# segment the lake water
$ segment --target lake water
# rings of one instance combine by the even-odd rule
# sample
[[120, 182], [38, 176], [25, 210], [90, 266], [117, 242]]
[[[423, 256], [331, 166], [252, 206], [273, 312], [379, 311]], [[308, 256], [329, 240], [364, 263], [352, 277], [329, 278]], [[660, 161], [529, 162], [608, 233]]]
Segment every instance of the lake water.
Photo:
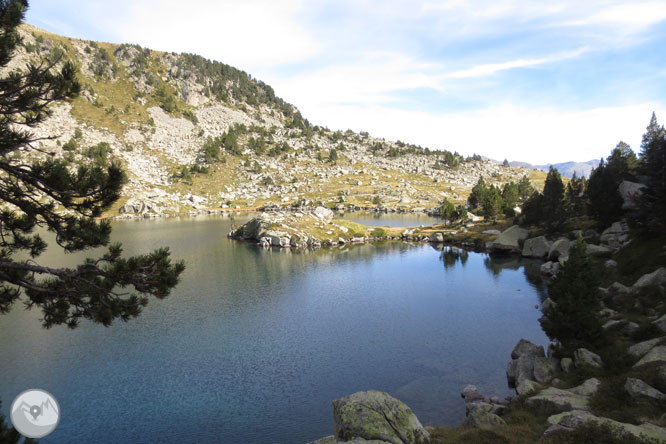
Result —
[[[457, 250], [438, 251], [430, 245], [397, 242], [311, 251], [265, 250], [251, 244], [226, 239], [231, 220], [223, 216], [204, 217], [115, 222], [113, 240], [123, 242], [127, 254], [141, 253], [168, 244], [176, 258], [183, 258], [188, 266], [177, 289], [165, 301], [152, 300], [138, 319], [106, 327], [84, 323], [74, 331], [59, 326], [46, 331], [39, 325], [39, 311], [27, 311], [18, 303], [9, 314], [0, 316], [0, 396], [6, 418], [13, 398], [27, 388], [42, 388], [53, 394], [60, 403], [62, 416], [58, 428], [39, 443], [253, 443], [304, 443], [333, 433], [331, 400], [354, 392], [373, 389], [386, 391], [407, 403], [425, 424], [452, 425], [463, 420], [465, 407], [458, 393], [468, 383], [476, 384], [486, 395], [509, 395], [504, 372], [513, 346], [521, 337], [546, 346], [547, 340], [537, 322], [540, 312], [534, 308], [543, 296], [543, 285], [524, 270], [534, 269], [536, 264], [509, 259], [494, 261], [485, 255]], [[58, 266], [77, 263], [81, 255], [46, 254], [40, 262]]]

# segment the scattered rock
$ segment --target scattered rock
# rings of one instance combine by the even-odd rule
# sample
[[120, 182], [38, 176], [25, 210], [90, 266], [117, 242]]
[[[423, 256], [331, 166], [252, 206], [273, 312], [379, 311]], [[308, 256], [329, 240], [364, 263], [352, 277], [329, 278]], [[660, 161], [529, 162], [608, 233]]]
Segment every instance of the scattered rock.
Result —
[[545, 257], [549, 253], [550, 245], [544, 236], [540, 236], [538, 237], [525, 240], [522, 252], [522, 256], [526, 257], [541, 258]]
[[600, 356], [584, 348], [578, 348], [574, 353], [574, 360], [576, 368], [581, 368], [585, 366], [593, 367], [598, 368], [602, 368], [603, 364], [602, 360]]
[[567, 357], [563, 358], [562, 359], [560, 365], [564, 372], [570, 372], [574, 370], [574, 364], [572, 359]]
[[551, 381], [561, 370], [559, 360], [555, 358], [549, 357], [536, 357], [534, 363], [534, 377], [537, 382], [542, 383], [547, 383]]
[[627, 378], [626, 382], [624, 387], [627, 393], [633, 398], [637, 399], [644, 398], [648, 398], [660, 400], [666, 398], [666, 395], [639, 379], [635, 378]]
[[661, 442], [666, 441], [666, 429], [647, 423], [638, 425], [623, 423], [606, 418], [596, 416], [587, 411], [581, 410], [575, 410], [550, 416], [547, 421], [552, 425], [558, 425], [572, 430], [581, 425], [591, 423], [610, 426], [611, 428], [634, 436], [639, 439], [645, 437]]
[[662, 362], [666, 364], [666, 346], [661, 345], [654, 347], [633, 366], [636, 368], [641, 366], [647, 364], [654, 362]]
[[666, 314], [652, 322], [661, 332], [666, 332]]
[[535, 356], [524, 356], [510, 361], [507, 367], [507, 380], [509, 387], [515, 387], [524, 379], [534, 380], [534, 366]]
[[444, 239], [443, 234], [438, 232], [439, 233], [435, 233], [430, 236], [429, 241], [435, 243], [443, 243], [444, 241]]
[[552, 243], [550, 247], [548, 254], [548, 258], [552, 261], [557, 260], [561, 257], [568, 257], [570, 248], [570, 240], [562, 238]]
[[597, 378], [590, 378], [578, 386], [568, 389], [568, 391], [581, 396], [591, 396], [597, 392], [599, 387], [601, 383]]
[[514, 348], [511, 354], [512, 359], [517, 359], [524, 356], [539, 357], [545, 357], [545, 352], [543, 346], [538, 346], [525, 339], [520, 339]]
[[467, 416], [462, 425], [465, 427], [474, 428], [494, 428], [506, 426], [506, 422], [502, 418], [495, 414], [487, 412], [482, 409], [473, 409]]
[[333, 401], [333, 405], [336, 439], [343, 441], [348, 441], [356, 439], [377, 440], [393, 444], [411, 443], [416, 444], [426, 444], [430, 442], [430, 437], [410, 408], [400, 401], [383, 392], [377, 391], [367, 391], [353, 394]]
[[516, 386], [515, 390], [517, 394], [521, 396], [530, 394], [536, 392], [540, 387], [536, 382], [528, 379], [522, 379]]
[[653, 272], [645, 275], [640, 278], [633, 284], [632, 289], [642, 289], [647, 287], [663, 285], [666, 284], [666, 268], [662, 267]]
[[663, 338], [655, 338], [650, 340], [644, 341], [630, 346], [628, 350], [629, 354], [636, 358], [639, 358], [643, 356], [665, 339]]
[[314, 209], [312, 214], [316, 217], [323, 220], [330, 222], [333, 219], [334, 215], [333, 211], [327, 208], [319, 206]]
[[481, 393], [476, 386], [472, 385], [467, 385], [461, 393], [461, 397], [465, 400], [466, 403], [485, 400], [485, 397]]
[[[589, 255], [598, 257], [609, 256], [614, 252], [611, 248], [605, 246], [590, 244], [586, 244], [586, 250]], [[617, 265], [617, 263], [614, 264]]]
[[520, 243], [526, 239], [528, 235], [528, 231], [515, 225], [501, 233], [495, 241], [491, 243], [491, 250], [495, 252], [512, 253], [516, 253], [521, 251]]
[[541, 404], [549, 404], [549, 407], [560, 411], [577, 410], [589, 410], [589, 402], [587, 397], [576, 394], [569, 391], [550, 387], [527, 399], [526, 404], [537, 407]]
[[553, 277], [556, 276], [560, 269], [560, 265], [559, 262], [547, 262], [543, 264], [542, 264], [540, 268], [540, 272], [545, 275], [549, 277]]
[[623, 181], [619, 186], [619, 192], [623, 200], [622, 210], [635, 210], [639, 209], [641, 196], [642, 196], [645, 185], [638, 183], [627, 181]]
[[608, 245], [612, 247], [621, 245], [628, 237], [629, 228], [627, 224], [623, 221], [619, 221], [614, 223], [601, 234], [600, 241], [603, 243]]

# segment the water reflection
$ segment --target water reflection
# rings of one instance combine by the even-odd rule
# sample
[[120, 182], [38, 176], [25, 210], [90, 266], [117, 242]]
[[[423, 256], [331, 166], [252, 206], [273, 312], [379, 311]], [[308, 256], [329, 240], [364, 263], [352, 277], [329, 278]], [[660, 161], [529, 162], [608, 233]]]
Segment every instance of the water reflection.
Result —
[[449, 269], [454, 267], [459, 261], [462, 266], [465, 266], [469, 258], [469, 251], [453, 246], [441, 246], [440, 260], [442, 261], [445, 269]]

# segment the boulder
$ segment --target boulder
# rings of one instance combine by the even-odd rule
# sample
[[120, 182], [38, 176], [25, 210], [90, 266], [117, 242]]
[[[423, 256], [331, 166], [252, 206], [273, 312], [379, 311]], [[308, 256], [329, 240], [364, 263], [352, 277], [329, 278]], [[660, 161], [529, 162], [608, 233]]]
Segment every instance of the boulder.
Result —
[[666, 314], [652, 322], [661, 332], [666, 332]]
[[469, 428], [494, 428], [506, 426], [506, 422], [502, 418], [495, 414], [487, 412], [482, 409], [473, 409], [467, 416], [462, 425]]
[[516, 386], [515, 390], [517, 394], [521, 396], [526, 395], [533, 393], [539, 389], [540, 387], [536, 382], [528, 379], [522, 379]]
[[564, 372], [570, 372], [574, 370], [574, 364], [572, 359], [567, 357], [563, 358], [562, 359], [560, 365]]
[[429, 237], [429, 241], [435, 243], [443, 243], [444, 241], [444, 239], [443, 234], [438, 232], [433, 234]]
[[623, 200], [622, 210], [635, 210], [639, 209], [640, 204], [640, 200], [643, 193], [643, 190], [646, 186], [642, 184], [634, 182], [627, 181], [623, 181], [619, 186], [618, 190]]
[[602, 360], [600, 356], [584, 348], [578, 348], [574, 353], [574, 357], [575, 367], [580, 368], [586, 366], [598, 368], [602, 368], [603, 364]]
[[654, 347], [637, 362], [634, 366], [635, 368], [647, 364], [654, 362], [661, 362], [666, 364], [666, 346], [662, 345]]
[[534, 366], [535, 356], [524, 356], [510, 361], [507, 367], [507, 380], [509, 387], [515, 387], [524, 379], [534, 380]]
[[570, 242], [567, 238], [562, 238], [552, 243], [548, 252], [548, 257], [551, 261], [558, 260], [562, 257], [568, 257], [570, 248]]
[[353, 394], [333, 401], [333, 405], [336, 439], [343, 441], [350, 441], [356, 439], [375, 440], [384, 441], [391, 444], [424, 444], [429, 443], [431, 437], [408, 406], [384, 392], [376, 391], [367, 391]]
[[577, 395], [584, 396], [591, 396], [597, 392], [601, 383], [597, 378], [590, 378], [578, 386], [566, 390]]
[[639, 379], [635, 378], [627, 378], [626, 382], [624, 386], [625, 390], [632, 398], [636, 399], [647, 398], [659, 400], [666, 398], [666, 397], [663, 393]]
[[495, 241], [491, 243], [491, 250], [497, 252], [513, 253], [521, 251], [520, 243], [526, 239], [528, 235], [528, 231], [519, 227], [518, 225], [514, 225], [501, 233]]
[[326, 221], [330, 221], [333, 219], [334, 215], [333, 211], [327, 208], [321, 206], [317, 206], [312, 212], [313, 216], [319, 219]]
[[548, 297], [542, 303], [541, 309], [544, 314], [546, 314], [557, 305], [552, 299]]
[[624, 221], [619, 221], [614, 223], [601, 234], [600, 241], [603, 243], [610, 245], [614, 242], [620, 242], [624, 240], [627, 235], [629, 231], [629, 227]]
[[532, 396], [526, 400], [527, 405], [537, 407], [542, 404], [547, 404], [551, 408], [561, 411], [576, 410], [589, 410], [589, 402], [587, 397], [573, 393], [569, 391], [560, 389], [554, 387], [550, 387], [533, 396]]
[[[589, 255], [599, 257], [610, 256], [614, 251], [610, 248], [605, 246], [599, 245], [590, 244], [586, 244], [586, 250]], [[615, 262], [615, 267], [617, 264]]]
[[639, 439], [646, 438], [655, 440], [657, 442], [662, 442], [666, 441], [666, 429], [649, 423], [638, 425], [623, 423], [606, 418], [596, 416], [587, 411], [581, 410], [575, 410], [550, 416], [546, 421], [552, 426], [557, 425], [570, 430], [584, 424], [593, 423], [601, 425], [605, 425], [624, 434], [630, 434]]
[[550, 245], [544, 236], [540, 236], [538, 237], [525, 240], [523, 247], [522, 254], [523, 257], [541, 258], [545, 257], [549, 253]]
[[247, 240], [251, 239], [256, 240], [260, 240], [260, 233], [264, 232], [268, 227], [271, 223], [271, 221], [265, 213], [252, 219], [242, 226], [239, 230], [242, 234], [242, 237]]
[[512, 359], [517, 359], [524, 356], [541, 357], [545, 357], [545, 352], [543, 346], [538, 346], [525, 339], [520, 339], [514, 348], [511, 354]]
[[653, 348], [662, 342], [664, 338], [660, 337], [634, 344], [628, 348], [628, 353], [636, 358], [640, 358], [650, 351]]
[[485, 400], [485, 397], [481, 393], [476, 386], [472, 385], [467, 385], [461, 393], [461, 397], [465, 400], [466, 403]]
[[648, 287], [654, 286], [658, 286], [666, 284], [666, 268], [662, 267], [653, 272], [642, 276], [633, 284], [632, 289], [642, 289]]
[[549, 277], [554, 277], [559, 272], [560, 268], [560, 264], [557, 262], [547, 262], [543, 264], [542, 264], [540, 268], [540, 272], [545, 275]]
[[559, 360], [555, 358], [549, 357], [536, 357], [534, 363], [534, 377], [536, 381], [543, 384], [551, 381], [561, 370]]

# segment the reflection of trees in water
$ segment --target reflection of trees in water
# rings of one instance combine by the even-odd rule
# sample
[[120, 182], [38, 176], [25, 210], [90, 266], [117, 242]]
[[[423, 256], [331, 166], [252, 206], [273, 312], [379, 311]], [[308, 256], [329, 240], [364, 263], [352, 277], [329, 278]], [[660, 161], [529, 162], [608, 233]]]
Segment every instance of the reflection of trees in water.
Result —
[[446, 270], [454, 266], [459, 262], [464, 266], [467, 262], [469, 258], [469, 252], [464, 249], [452, 246], [442, 246], [440, 255], [440, 259], [443, 263]]
[[538, 293], [542, 302], [547, 296], [547, 281], [544, 280], [540, 271], [543, 260], [523, 258], [519, 256], [487, 256], [484, 260], [484, 264], [494, 277], [498, 277], [503, 270], [507, 269], [514, 270], [518, 270], [522, 267], [527, 281]]

